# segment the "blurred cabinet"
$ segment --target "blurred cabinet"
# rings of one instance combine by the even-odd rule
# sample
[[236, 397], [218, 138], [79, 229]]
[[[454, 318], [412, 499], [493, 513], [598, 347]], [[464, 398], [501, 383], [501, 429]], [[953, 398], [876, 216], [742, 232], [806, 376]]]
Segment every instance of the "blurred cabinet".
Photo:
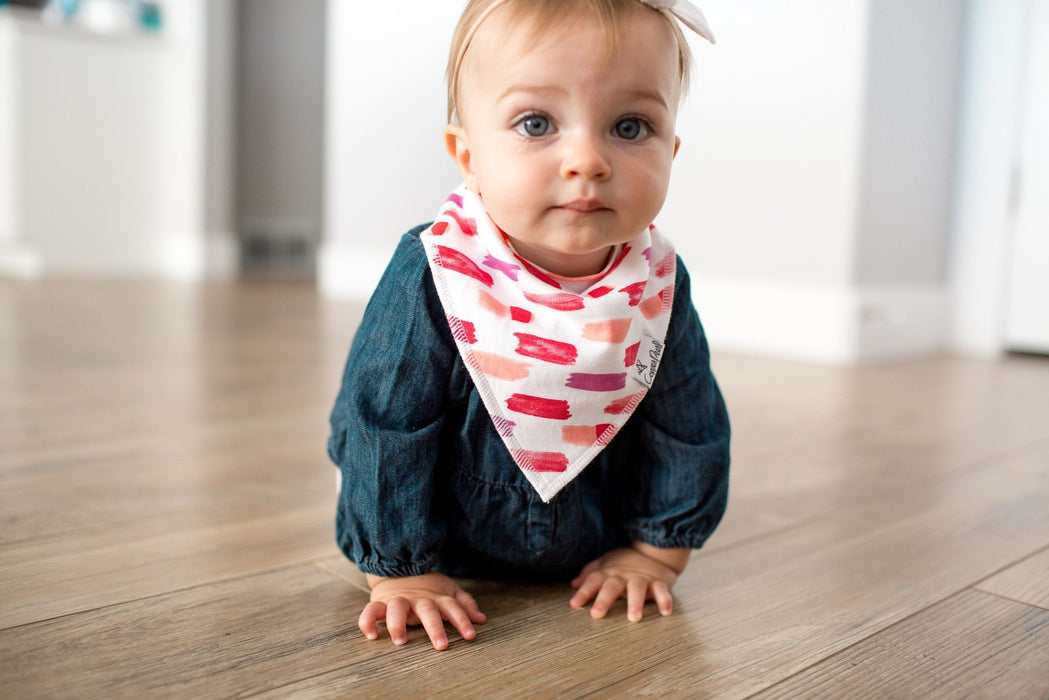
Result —
[[7, 197], [0, 240], [17, 265], [41, 268], [45, 273], [139, 273], [160, 271], [164, 268], [168, 213], [165, 202], [168, 171], [164, 142], [166, 45], [154, 36], [100, 36], [75, 28], [41, 24], [34, 13], [8, 9], [1, 14], [0, 66], [5, 135], [0, 160]]

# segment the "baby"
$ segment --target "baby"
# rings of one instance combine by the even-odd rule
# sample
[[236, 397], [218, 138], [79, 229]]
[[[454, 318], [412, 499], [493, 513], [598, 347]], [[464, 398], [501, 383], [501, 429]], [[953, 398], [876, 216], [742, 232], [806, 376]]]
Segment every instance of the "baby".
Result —
[[422, 625], [436, 650], [448, 647], [445, 621], [469, 641], [485, 618], [476, 601], [451, 577], [567, 582], [577, 589], [568, 603], [600, 619], [623, 596], [629, 620], [639, 621], [649, 599], [664, 616], [672, 609], [671, 588], [695, 550], [711, 535], [726, 508], [730, 422], [710, 367], [706, 339], [690, 298], [688, 275], [669, 242], [652, 224], [667, 195], [672, 161], [680, 145], [674, 126], [691, 59], [679, 22], [714, 41], [700, 11], [684, 0], [469, 0], [456, 30], [449, 60], [449, 121], [444, 140], [465, 181], [446, 201], [434, 220], [405, 234], [366, 310], [353, 344], [333, 414], [329, 453], [342, 472], [336, 527], [341, 550], [363, 571], [372, 594], [358, 621], [364, 636], [376, 640], [381, 620], [395, 645], [407, 642], [407, 625]]

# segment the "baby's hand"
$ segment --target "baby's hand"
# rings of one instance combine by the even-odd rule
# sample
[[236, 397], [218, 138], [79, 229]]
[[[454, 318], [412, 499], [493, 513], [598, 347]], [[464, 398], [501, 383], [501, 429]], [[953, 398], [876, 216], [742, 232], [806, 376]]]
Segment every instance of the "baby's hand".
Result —
[[371, 600], [362, 611], [358, 623], [360, 629], [367, 638], [373, 640], [379, 637], [377, 622], [384, 619], [394, 645], [407, 643], [407, 625], [423, 625], [436, 651], [449, 647], [443, 621], [448, 620], [465, 640], [472, 640], [476, 634], [472, 623], [483, 624], [486, 619], [474, 599], [449, 577], [439, 573], [432, 572], [420, 576], [393, 578], [368, 577], [371, 588]]
[[625, 595], [627, 602], [627, 616], [630, 621], [636, 622], [642, 619], [645, 600], [654, 600], [661, 614], [668, 615], [672, 612], [672, 598], [670, 590], [688, 560], [689, 549], [659, 549], [640, 543], [614, 550], [587, 565], [570, 584], [578, 590], [569, 602], [573, 608], [583, 608], [592, 598], [591, 617], [603, 618], [616, 600]]

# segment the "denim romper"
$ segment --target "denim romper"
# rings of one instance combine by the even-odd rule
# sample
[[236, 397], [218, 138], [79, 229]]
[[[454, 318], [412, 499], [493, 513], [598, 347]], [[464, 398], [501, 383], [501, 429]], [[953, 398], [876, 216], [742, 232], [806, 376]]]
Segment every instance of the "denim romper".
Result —
[[544, 503], [514, 462], [494, 427], [457, 349], [437, 294], [419, 236], [425, 225], [406, 233], [371, 299], [355, 336], [332, 415], [328, 453], [343, 474], [336, 516], [336, 537], [341, 550], [366, 573], [394, 577], [418, 575], [434, 569], [453, 576], [559, 582], [574, 578], [587, 563], [613, 549], [639, 540], [658, 547], [700, 548], [721, 520], [727, 502], [730, 427], [725, 405], [709, 366], [709, 353], [703, 330], [691, 301], [688, 274], [680, 260], [666, 350], [653, 386], [628, 422], [604, 450], [549, 503]]

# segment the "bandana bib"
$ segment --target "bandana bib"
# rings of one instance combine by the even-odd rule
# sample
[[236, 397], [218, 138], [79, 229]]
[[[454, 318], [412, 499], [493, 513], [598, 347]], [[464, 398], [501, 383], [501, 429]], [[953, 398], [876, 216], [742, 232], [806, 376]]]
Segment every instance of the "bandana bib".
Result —
[[443, 205], [433, 225], [421, 236], [438, 293], [459, 352], [496, 429], [517, 464], [545, 503], [583, 470], [627, 422], [653, 382], [662, 354], [675, 292], [676, 258], [671, 244], [652, 226], [621, 247], [611, 265], [581, 293], [570, 292], [551, 276], [517, 256], [488, 216], [479, 197], [461, 185]]

